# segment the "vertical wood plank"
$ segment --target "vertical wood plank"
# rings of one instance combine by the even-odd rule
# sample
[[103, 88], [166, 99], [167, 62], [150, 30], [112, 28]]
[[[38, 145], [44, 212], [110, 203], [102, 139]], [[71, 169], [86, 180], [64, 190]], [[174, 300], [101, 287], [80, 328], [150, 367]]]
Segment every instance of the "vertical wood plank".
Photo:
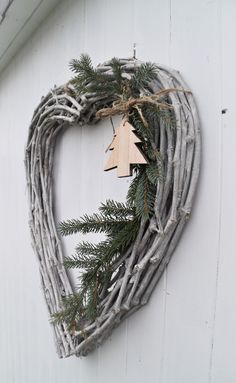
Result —
[[236, 378], [235, 351], [236, 337], [236, 302], [235, 298], [236, 284], [235, 276], [236, 270], [235, 245], [234, 247], [235, 231], [235, 227], [234, 218], [236, 214], [236, 202], [235, 198], [236, 176], [235, 145], [234, 143], [235, 131], [236, 108], [234, 99], [235, 95], [236, 80], [234, 75], [236, 59], [236, 50], [234, 41], [234, 37], [236, 32], [235, 17], [235, 2], [230, 0], [224, 1], [220, 1], [221, 9], [219, 28], [220, 34], [222, 75], [219, 83], [222, 93], [221, 110], [226, 109], [225, 114], [221, 114], [221, 136], [222, 140], [221, 147], [222, 164], [221, 171], [222, 176], [221, 185], [221, 209], [220, 213], [221, 223], [221, 228], [219, 240], [220, 255], [218, 273], [218, 287], [217, 291], [215, 332], [212, 347], [213, 347], [212, 370], [210, 376], [210, 382], [218, 383], [223, 381], [233, 383]]
[[[163, 362], [163, 350], [165, 338], [166, 302], [166, 276], [165, 272], [146, 307], [145, 307], [128, 319], [127, 358], [127, 369], [126, 382], [134, 382], [141, 383], [147, 380], [152, 383], [161, 381]], [[137, 44], [137, 57], [144, 61], [151, 61], [168, 65], [169, 56], [170, 10], [169, 2], [152, 0], [147, 3], [139, 0], [135, 1], [133, 14], [134, 20], [134, 40]]]
[[179, 70], [194, 94], [199, 108], [202, 126], [203, 144], [203, 158], [199, 188], [192, 215], [168, 269], [167, 286], [166, 331], [162, 382], [189, 382], [204, 383], [208, 382], [211, 359], [211, 346], [213, 334], [214, 312], [218, 255], [219, 217], [220, 191], [220, 160], [219, 156], [220, 138], [220, 96], [219, 83], [220, 71], [219, 60], [220, 56], [218, 23], [219, 17], [218, 2], [203, 0], [197, 2], [182, 0], [171, 0], [170, 62], [171, 66]]

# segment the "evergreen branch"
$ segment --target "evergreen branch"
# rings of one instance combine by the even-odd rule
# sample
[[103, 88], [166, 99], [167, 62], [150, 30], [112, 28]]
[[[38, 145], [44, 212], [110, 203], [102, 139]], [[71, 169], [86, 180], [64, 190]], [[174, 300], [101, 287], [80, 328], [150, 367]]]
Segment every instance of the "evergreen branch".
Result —
[[91, 215], [85, 215], [79, 219], [73, 219], [65, 221], [60, 222], [58, 229], [61, 235], [65, 236], [73, 234], [80, 232], [84, 234], [92, 232], [97, 233], [106, 232], [104, 233], [109, 233], [113, 230], [117, 230], [125, 223], [133, 219], [135, 213], [134, 209], [130, 207], [123, 203], [117, 202], [112, 200], [108, 200], [104, 203], [102, 203], [99, 209], [99, 213], [95, 213]]
[[128, 221], [123, 219], [118, 220], [112, 217], [107, 217], [101, 214], [95, 213], [91, 215], [86, 214], [79, 219], [74, 219], [60, 222], [58, 227], [59, 233], [63, 236], [74, 234], [79, 232], [83, 234], [86, 234], [91, 232], [96, 233], [109, 233], [113, 230], [118, 230], [124, 223]]
[[96, 318], [97, 312], [99, 295], [98, 292], [98, 282], [96, 279], [90, 281], [88, 291], [87, 289], [86, 315], [90, 320], [94, 320]]
[[123, 90], [123, 83], [122, 72], [123, 74], [122, 67], [120, 62], [117, 58], [113, 58], [109, 63], [113, 71], [114, 77], [115, 78], [116, 90], [117, 95], [121, 95]]
[[81, 242], [76, 248], [76, 254], [72, 256], [68, 257], [65, 258], [65, 262], [64, 263], [67, 268], [71, 268], [88, 269], [92, 267], [97, 261], [99, 259], [104, 255], [110, 245], [108, 241], [102, 241], [101, 243], [95, 244], [88, 242]]
[[134, 165], [135, 175], [129, 187], [125, 204], [112, 200], [108, 200], [101, 204], [98, 212], [90, 215], [86, 214], [80, 218], [61, 222], [58, 229], [62, 235], [68, 235], [76, 233], [106, 233], [106, 238], [96, 244], [84, 241], [77, 245], [75, 254], [65, 259], [65, 268], [76, 268], [80, 270], [80, 293], [74, 297], [69, 297], [65, 302], [64, 310], [56, 315], [56, 320], [64, 320], [71, 324], [73, 320], [94, 319], [97, 315], [100, 295], [107, 287], [121, 265], [119, 261], [137, 237], [141, 220], [149, 220], [154, 213], [154, 206], [158, 181], [162, 182], [164, 176], [163, 161], [159, 151], [160, 143], [160, 128], [165, 129], [174, 126], [175, 121], [171, 121], [174, 115], [168, 107], [168, 100], [167, 95], [161, 108], [157, 95], [140, 97], [140, 92], [149, 89], [149, 83], [157, 78], [158, 69], [155, 64], [147, 63], [143, 64], [136, 69], [130, 80], [123, 75], [122, 64], [114, 57], [109, 63], [112, 70], [112, 75], [100, 72], [93, 68], [91, 60], [88, 55], [82, 55], [80, 59], [71, 61], [71, 68], [76, 75], [72, 80], [76, 91], [80, 93], [94, 92], [98, 95], [105, 95], [113, 101], [118, 100], [113, 108], [103, 109], [96, 114], [103, 112], [105, 117], [108, 113], [127, 110], [130, 114], [130, 121], [136, 130], [143, 143], [143, 148], [148, 161], [147, 165]]
[[176, 120], [175, 115], [173, 110], [169, 109], [170, 110], [159, 108], [158, 109], [158, 116], [160, 120], [166, 128], [175, 128], [176, 126]]
[[148, 87], [148, 83], [156, 79], [157, 79], [157, 77], [158, 69], [156, 65], [148, 62], [149, 63], [144, 63], [139, 66], [136, 70], [134, 74], [134, 75], [130, 81], [130, 86], [133, 90], [135, 92], [140, 92], [140, 89]]
[[122, 91], [122, 68], [120, 62], [115, 58], [110, 61], [111, 66], [113, 71], [113, 75], [108, 74], [100, 72], [93, 67], [91, 59], [87, 54], [82, 54], [79, 60], [72, 60], [70, 64], [71, 70], [76, 74], [74, 78], [72, 78], [71, 82], [74, 86], [77, 93], [92, 93], [96, 92], [97, 95], [105, 95], [114, 99], [121, 95]]
[[140, 218], [149, 219], [153, 213], [155, 198], [156, 187], [155, 187], [159, 175], [154, 173], [152, 165], [148, 165], [145, 169], [140, 170], [132, 182], [129, 188], [127, 195], [127, 200], [129, 204], [135, 205], [136, 212], [136, 216]]
[[82, 78], [85, 77], [91, 77], [95, 76], [95, 69], [93, 68], [92, 61], [89, 55], [87, 54], [82, 54], [79, 60], [77, 59], [73, 59], [70, 63], [69, 65], [70, 69]]
[[162, 175], [161, 175], [163, 171], [161, 163], [160, 164], [152, 163], [146, 167], [146, 174], [148, 179], [151, 184], [156, 186], [159, 180], [162, 179]]
[[83, 317], [85, 312], [84, 303], [84, 293], [85, 292], [81, 291], [78, 293], [72, 294], [64, 298], [63, 299], [62, 304], [63, 302], [63, 308], [62, 310], [57, 312], [52, 315], [52, 319], [53, 323], [58, 324], [62, 322], [66, 322], [69, 327], [72, 326], [76, 318], [81, 318]]
[[102, 241], [97, 244], [92, 243], [83, 241], [78, 246], [77, 244], [76, 251], [77, 255], [82, 256], [80, 257], [87, 256], [95, 256], [95, 257], [103, 255], [106, 250], [110, 245], [109, 241], [107, 240], [103, 240], [105, 241]]
[[119, 202], [112, 200], [107, 200], [106, 202], [101, 204], [99, 211], [105, 215], [105, 216], [114, 217], [117, 219], [124, 219], [122, 220], [131, 219], [134, 217], [135, 212], [133, 208], [124, 203]]
[[105, 241], [102, 241], [97, 244], [95, 244], [88, 242], [81, 242], [76, 248], [76, 254], [65, 259], [65, 266], [68, 268], [77, 268], [90, 271], [88, 270], [96, 269], [96, 274], [99, 270], [102, 271], [107, 270], [112, 262], [123, 252], [129, 247], [131, 243], [135, 240], [139, 226], [139, 220], [128, 221], [119, 232], [115, 231], [115, 233], [109, 235]]

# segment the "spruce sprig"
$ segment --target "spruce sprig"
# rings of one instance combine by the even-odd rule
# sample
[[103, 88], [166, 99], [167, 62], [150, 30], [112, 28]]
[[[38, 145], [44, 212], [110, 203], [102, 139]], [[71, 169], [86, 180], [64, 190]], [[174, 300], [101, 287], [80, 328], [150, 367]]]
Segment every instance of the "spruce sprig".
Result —
[[79, 60], [74, 58], [70, 63], [70, 69], [75, 73], [75, 77], [71, 81], [75, 89], [78, 94], [85, 93], [95, 93], [98, 95], [109, 97], [115, 100], [120, 98], [127, 99], [130, 97], [137, 97], [140, 93], [141, 90], [148, 86], [149, 82], [157, 78], [158, 69], [155, 64], [149, 63], [144, 63], [137, 67], [134, 74], [130, 80], [125, 77], [121, 62], [117, 58], [113, 58], [109, 63], [112, 70], [112, 74], [108, 74], [93, 67], [91, 58], [86, 54], [82, 54]]
[[[92, 321], [100, 310], [99, 303], [105, 294], [118, 270], [116, 265], [135, 240], [140, 226], [140, 222], [144, 219], [148, 222], [154, 213], [154, 206], [158, 181], [162, 182], [164, 175], [163, 160], [159, 152], [159, 145], [160, 127], [167, 129], [171, 128], [175, 123], [171, 110], [165, 109], [163, 110], [155, 105], [143, 104], [140, 110], [134, 106], [130, 111], [130, 122], [135, 128], [143, 143], [143, 148], [148, 161], [148, 165], [133, 165], [134, 177], [129, 187], [125, 203], [109, 200], [101, 204], [97, 213], [90, 215], [86, 214], [79, 219], [72, 219], [60, 222], [58, 229], [63, 236], [79, 233], [85, 234], [90, 233], [101, 233], [105, 235], [105, 239], [97, 243], [83, 241], [78, 244], [73, 255], [65, 258], [65, 267], [80, 269], [79, 286], [79, 292], [63, 299], [64, 308], [53, 316], [53, 320], [58, 323], [64, 321], [70, 326], [76, 322], [78, 328], [86, 321]], [[149, 93], [149, 83], [157, 78], [158, 70], [155, 64], [145, 63], [136, 68], [131, 78], [125, 74], [121, 62], [114, 57], [109, 64], [113, 72], [108, 74], [93, 67], [91, 59], [88, 55], [82, 54], [79, 60], [71, 60], [70, 67], [76, 75], [71, 81], [78, 96], [82, 93], [94, 93], [98, 95], [105, 96], [112, 102], [119, 99], [128, 100]]]
[[[62, 303], [62, 309], [52, 315], [52, 319], [54, 323], [58, 324], [62, 322], [66, 322], [69, 327], [70, 330], [72, 326], [73, 326], [76, 319], [83, 318], [85, 313], [85, 308], [83, 298], [84, 298], [84, 294], [82, 290], [78, 293], [75, 293], [63, 298]], [[78, 325], [78, 321], [76, 321], [77, 326]]]
[[75, 88], [75, 90], [78, 94], [85, 93], [95, 93], [98, 95], [105, 96], [112, 99], [117, 99], [122, 92], [122, 88], [123, 84], [121, 65], [119, 61], [114, 57], [110, 62], [111, 67], [113, 71], [113, 75], [112, 75], [98, 71], [97, 69], [93, 67], [91, 59], [87, 54], [82, 54], [79, 60], [75, 59], [70, 62], [70, 66], [71, 70], [75, 73], [75, 77], [71, 81], [71, 82]]
[[59, 233], [63, 236], [74, 234], [79, 232], [83, 234], [86, 234], [91, 232], [96, 233], [103, 233], [109, 234], [114, 231], [120, 230], [126, 222], [128, 222], [134, 218], [135, 212], [134, 208], [119, 202], [109, 200], [99, 206], [99, 213], [95, 213], [91, 215], [86, 214], [79, 219], [74, 219], [61, 222], [58, 227]]
[[134, 74], [134, 75], [130, 81], [130, 86], [134, 93], [140, 93], [140, 90], [144, 90], [144, 89], [149, 87], [149, 83], [157, 78], [158, 70], [156, 65], [152, 63], [147, 62], [140, 65], [136, 70]]

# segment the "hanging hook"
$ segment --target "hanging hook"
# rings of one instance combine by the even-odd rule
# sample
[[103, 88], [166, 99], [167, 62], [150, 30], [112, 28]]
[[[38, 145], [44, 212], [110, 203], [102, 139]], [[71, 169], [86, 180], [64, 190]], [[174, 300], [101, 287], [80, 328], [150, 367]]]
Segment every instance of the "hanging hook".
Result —
[[136, 48], [137, 44], [135, 43], [133, 43], [133, 59], [136, 59]]

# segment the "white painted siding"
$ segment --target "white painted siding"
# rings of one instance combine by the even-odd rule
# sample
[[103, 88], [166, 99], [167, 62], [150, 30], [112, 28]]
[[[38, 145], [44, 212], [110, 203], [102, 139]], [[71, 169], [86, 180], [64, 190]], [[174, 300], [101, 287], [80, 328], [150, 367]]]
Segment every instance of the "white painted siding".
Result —
[[[235, 347], [236, 343], [236, 286], [235, 227], [236, 205], [234, 193], [236, 186], [235, 131], [236, 111], [235, 101], [236, 29], [236, 2], [232, 0], [71, 0], [64, 0], [43, 23], [0, 75], [0, 113], [1, 129], [0, 152], [0, 242], [1, 246], [0, 291], [0, 335], [0, 382], [5, 383], [63, 383], [67, 382], [100, 383], [236, 383]], [[38, 267], [31, 247], [28, 226], [28, 210], [23, 159], [28, 127], [34, 109], [42, 96], [55, 84], [59, 85], [71, 78], [67, 62], [85, 52], [89, 53], [96, 64], [114, 56], [126, 57], [131, 55], [133, 42], [137, 42], [137, 58], [169, 65], [179, 70], [195, 94], [202, 123], [203, 147], [201, 178], [192, 216], [171, 262], [147, 306], [120, 326], [102, 347], [84, 359], [72, 358], [60, 361], [56, 355], [46, 309], [41, 291]], [[95, 211], [101, 200], [112, 194], [117, 199], [124, 197], [127, 183], [101, 171], [104, 150], [111, 137], [110, 123], [104, 123], [92, 128], [71, 128], [58, 143], [56, 159], [57, 218], [75, 217], [85, 212]], [[70, 238], [66, 244], [67, 251], [71, 252], [78, 239]], [[227, 108], [227, 114], [221, 114], [222, 108]]]

